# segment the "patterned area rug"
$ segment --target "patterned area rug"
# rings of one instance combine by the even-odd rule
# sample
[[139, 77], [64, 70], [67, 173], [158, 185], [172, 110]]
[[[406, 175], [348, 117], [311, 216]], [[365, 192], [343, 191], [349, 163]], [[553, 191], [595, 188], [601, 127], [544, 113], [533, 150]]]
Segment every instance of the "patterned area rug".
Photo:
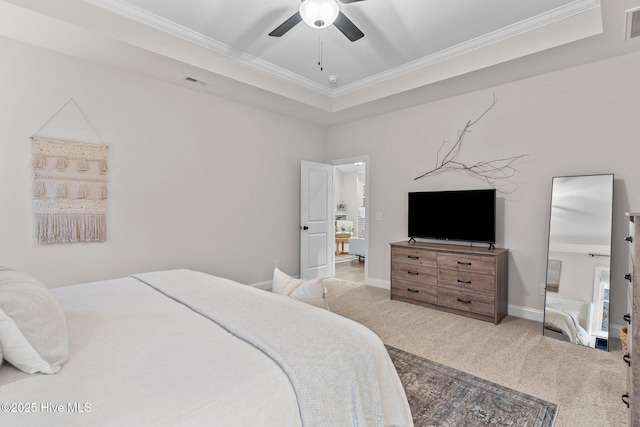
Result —
[[443, 427], [508, 426], [549, 427], [553, 426], [557, 412], [557, 405], [479, 378], [389, 346], [386, 346], [406, 392], [416, 427]]

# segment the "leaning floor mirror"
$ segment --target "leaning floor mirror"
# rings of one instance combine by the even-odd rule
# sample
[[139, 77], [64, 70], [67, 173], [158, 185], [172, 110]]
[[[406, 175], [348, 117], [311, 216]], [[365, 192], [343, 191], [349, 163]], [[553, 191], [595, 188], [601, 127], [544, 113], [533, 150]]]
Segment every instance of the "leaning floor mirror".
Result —
[[543, 335], [598, 349], [608, 351], [610, 283], [609, 275], [611, 252], [613, 193], [613, 174], [554, 177], [552, 183], [551, 210], [550, 214]]

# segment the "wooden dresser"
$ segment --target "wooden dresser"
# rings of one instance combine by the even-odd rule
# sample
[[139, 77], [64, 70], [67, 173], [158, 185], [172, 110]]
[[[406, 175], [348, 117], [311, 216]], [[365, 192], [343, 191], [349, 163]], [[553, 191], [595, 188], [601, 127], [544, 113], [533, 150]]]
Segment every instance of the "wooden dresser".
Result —
[[628, 281], [628, 315], [625, 320], [629, 322], [627, 337], [627, 353], [622, 357], [629, 363], [628, 372], [627, 394], [623, 397], [623, 401], [629, 405], [629, 426], [634, 427], [640, 427], [640, 213], [626, 213], [629, 218], [630, 232], [626, 240], [629, 241], [629, 273], [626, 277]]
[[508, 250], [439, 244], [398, 242], [391, 244], [391, 299], [415, 304], [492, 322], [497, 325], [507, 314], [508, 294]]

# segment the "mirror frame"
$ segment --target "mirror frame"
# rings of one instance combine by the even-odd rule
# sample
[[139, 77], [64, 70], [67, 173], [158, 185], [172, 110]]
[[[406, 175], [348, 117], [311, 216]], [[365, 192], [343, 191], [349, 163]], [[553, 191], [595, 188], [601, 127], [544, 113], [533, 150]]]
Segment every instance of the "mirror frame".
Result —
[[[549, 229], [547, 245], [547, 269], [545, 277], [545, 301], [543, 309], [543, 336], [555, 338], [598, 349], [608, 351], [609, 337], [609, 319], [611, 295], [610, 276], [613, 229], [614, 174], [594, 174], [592, 175], [558, 176], [552, 178], [551, 195], [549, 213]], [[555, 307], [548, 306], [550, 299], [550, 292], [560, 292], [560, 280], [563, 269], [562, 260], [555, 260], [551, 258], [553, 217], [554, 207], [554, 190], [558, 194], [558, 186], [561, 180], [602, 177], [610, 179], [611, 191], [607, 195], [612, 199], [601, 204], [602, 212], [608, 214], [610, 218], [603, 218], [603, 222], [608, 220], [608, 230], [609, 234], [607, 239], [608, 253], [602, 253], [587, 251], [569, 250], [565, 253], [588, 256], [593, 259], [597, 257], [608, 257], [609, 261], [605, 263], [595, 261], [585, 262], [590, 268], [591, 282], [585, 281], [585, 286], [591, 286], [591, 301], [555, 298]], [[575, 342], [568, 338], [566, 333], [572, 323], [579, 323], [575, 331], [568, 331], [580, 337]], [[597, 322], [604, 323], [605, 319], [607, 326], [606, 334], [594, 329]], [[595, 306], [603, 306], [603, 313], [594, 318]], [[576, 262], [569, 262], [570, 271], [574, 270]], [[589, 340], [588, 344], [580, 343], [585, 341], [585, 332]], [[608, 189], [609, 183], [607, 179], [602, 185], [606, 184]], [[605, 294], [609, 298], [604, 300]], [[604, 237], [602, 241], [604, 247]]]

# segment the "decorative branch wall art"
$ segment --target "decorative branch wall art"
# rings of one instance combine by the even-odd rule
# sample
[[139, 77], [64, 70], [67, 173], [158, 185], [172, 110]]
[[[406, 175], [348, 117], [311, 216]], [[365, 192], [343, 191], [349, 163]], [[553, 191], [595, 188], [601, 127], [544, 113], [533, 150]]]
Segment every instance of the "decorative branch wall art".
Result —
[[83, 242], [102, 242], [106, 240], [107, 160], [108, 146], [104, 145], [46, 139], [35, 136], [31, 138], [33, 142], [34, 194], [33, 206], [36, 217], [36, 228], [37, 242], [41, 244]]
[[441, 173], [447, 171], [464, 171], [473, 177], [484, 181], [497, 190], [501, 191], [499, 187], [503, 186], [507, 180], [515, 175], [518, 171], [515, 167], [515, 163], [527, 155], [518, 155], [492, 160], [482, 161], [472, 164], [465, 164], [457, 159], [461, 151], [463, 142], [466, 135], [472, 131], [472, 127], [482, 119], [496, 105], [497, 101], [494, 95], [491, 105], [479, 116], [475, 119], [469, 119], [462, 130], [458, 132], [458, 139], [452, 144], [448, 141], [444, 140], [436, 155], [436, 167], [413, 179], [416, 180]]

